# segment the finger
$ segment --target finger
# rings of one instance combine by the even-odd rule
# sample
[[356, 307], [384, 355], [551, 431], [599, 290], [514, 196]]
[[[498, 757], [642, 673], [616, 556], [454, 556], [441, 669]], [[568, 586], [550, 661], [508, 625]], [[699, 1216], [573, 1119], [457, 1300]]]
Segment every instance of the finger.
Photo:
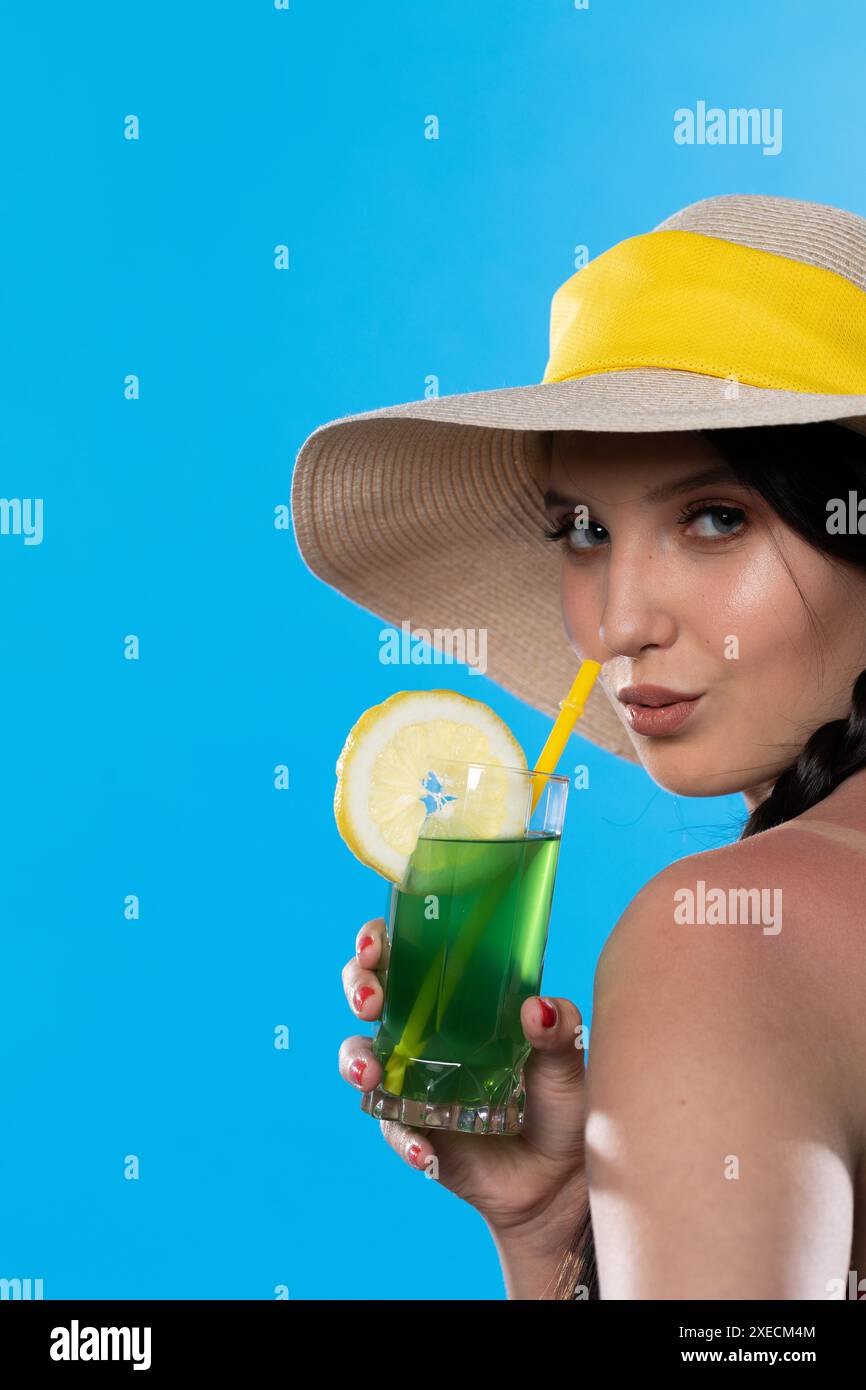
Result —
[[356, 956], [359, 963], [367, 969], [373, 970], [386, 968], [389, 942], [384, 918], [380, 917], [367, 922], [360, 929], [356, 938]]
[[524, 1069], [526, 1097], [523, 1129], [525, 1137], [544, 1152], [555, 1157], [572, 1156], [583, 1143], [585, 1066], [582, 1016], [576, 1006], [567, 999], [534, 996], [524, 1002], [520, 1015], [524, 1034], [533, 1047]]
[[369, 1091], [379, 1084], [382, 1076], [382, 1067], [376, 1055], [371, 1048], [369, 1038], [362, 1035], [355, 1035], [344, 1040], [339, 1051], [338, 1066], [341, 1077], [362, 1092]]
[[352, 1010], [359, 1019], [369, 1021], [379, 1017], [381, 1011], [383, 996], [382, 986], [378, 978], [372, 971], [363, 969], [354, 957], [343, 966], [342, 979], [344, 992]]
[[381, 1120], [380, 1125], [385, 1140], [410, 1167], [424, 1171], [429, 1176], [436, 1176], [438, 1167], [435, 1149], [423, 1132], [404, 1125], [399, 1122]]

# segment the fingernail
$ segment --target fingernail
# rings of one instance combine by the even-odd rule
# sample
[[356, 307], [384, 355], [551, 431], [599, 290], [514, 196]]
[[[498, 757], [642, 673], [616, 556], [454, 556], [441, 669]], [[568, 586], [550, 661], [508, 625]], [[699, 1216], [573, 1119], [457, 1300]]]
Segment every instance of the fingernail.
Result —
[[359, 1086], [362, 1084], [363, 1074], [367, 1064], [366, 1058], [356, 1058], [351, 1065], [349, 1070], [352, 1081]]
[[416, 1143], [411, 1145], [407, 1151], [407, 1156], [411, 1164], [417, 1168], [421, 1166], [418, 1161], [419, 1157], [422, 1152], [421, 1146]]
[[359, 941], [357, 945], [356, 953], [359, 954], [367, 947], [373, 944], [373, 938], [369, 935], [364, 935]]
[[353, 1003], [356, 1011], [360, 1013], [366, 1001], [374, 992], [373, 986], [365, 986], [356, 988], [353, 995]]
[[544, 999], [539, 999], [542, 1017], [542, 1026], [549, 1028], [555, 1025], [557, 1020], [557, 1013], [554, 1006]]

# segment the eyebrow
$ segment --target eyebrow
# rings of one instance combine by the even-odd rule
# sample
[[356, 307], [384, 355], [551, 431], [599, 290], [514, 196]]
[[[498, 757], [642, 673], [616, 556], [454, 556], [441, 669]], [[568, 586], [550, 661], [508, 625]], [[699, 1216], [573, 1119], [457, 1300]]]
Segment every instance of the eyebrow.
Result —
[[[650, 503], [664, 502], [695, 488], [718, 483], [735, 483], [739, 481], [727, 465], [717, 465], [687, 476], [661, 483], [648, 488], [643, 495], [643, 501]], [[553, 489], [549, 489], [544, 496], [545, 506], [566, 505], [573, 505], [573, 499], [563, 495]]]

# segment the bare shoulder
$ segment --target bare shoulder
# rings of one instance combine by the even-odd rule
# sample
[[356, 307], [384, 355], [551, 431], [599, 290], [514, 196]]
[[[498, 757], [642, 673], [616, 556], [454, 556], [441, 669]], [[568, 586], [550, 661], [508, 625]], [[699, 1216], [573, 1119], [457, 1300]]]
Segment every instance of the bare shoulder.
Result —
[[587, 1071], [587, 1168], [600, 1275], [605, 1297], [826, 1298], [827, 1281], [850, 1266], [855, 1176], [863, 1149], [863, 1103], [854, 1090], [855, 1073], [838, 1009], [831, 1006], [840, 968], [828, 962], [827, 935], [814, 920], [816, 859], [792, 851], [792, 838], [771, 833], [677, 861], [655, 876], [634, 899], [615, 927], [598, 963]]
[[[866, 875], [866, 831], [859, 846], [852, 832], [829, 838], [817, 834], [817, 823], [807, 833], [805, 819], [715, 850], [692, 854], [667, 866], [643, 887], [618, 921], [605, 946], [599, 963], [603, 973], [613, 968], [624, 942], [650, 930], [659, 946], [666, 940], [672, 953], [686, 951], [697, 942], [706, 960], [729, 961], [737, 971], [759, 951], [778, 964], [777, 977], [784, 968], [791, 988], [804, 987], [812, 998], [827, 988], [837, 1002], [840, 984], [850, 980], [850, 993], [863, 997], [857, 986], [866, 982], [866, 916], [862, 904]], [[761, 987], [759, 977], [743, 981]]]
[[619, 919], [605, 946], [597, 969], [594, 1011], [606, 1012], [616, 999], [625, 1000], [638, 977], [658, 999], [673, 1000], [687, 1030], [706, 1029], [705, 1010], [722, 1017], [748, 1047], [774, 1050], [780, 1066], [805, 1086], [809, 1078], [837, 1113], [846, 1115], [858, 1144], [866, 1138], [866, 1102], [861, 1098], [866, 1056], [866, 1020], [862, 1008], [866, 979], [866, 921], [857, 887], [866, 882], [866, 855], [852, 856], [851, 847], [812, 833], [802, 833], [795, 822], [743, 841], [675, 861], [649, 881]]
[[686, 856], [657, 873], [638, 893], [618, 921], [603, 950], [599, 963], [601, 977], [609, 979], [625, 951], [632, 953], [642, 941], [653, 943], [653, 954], [661, 950], [661, 964], [695, 958], [696, 952], [704, 961], [730, 962], [731, 968], [741, 973], [742, 963], [754, 957], [755, 950], [773, 939], [775, 958], [779, 958], [778, 942], [785, 926], [786, 888], [789, 912], [793, 905], [802, 915], [803, 897], [799, 889], [808, 889], [808, 880], [801, 872], [801, 861], [769, 834], [713, 850]]

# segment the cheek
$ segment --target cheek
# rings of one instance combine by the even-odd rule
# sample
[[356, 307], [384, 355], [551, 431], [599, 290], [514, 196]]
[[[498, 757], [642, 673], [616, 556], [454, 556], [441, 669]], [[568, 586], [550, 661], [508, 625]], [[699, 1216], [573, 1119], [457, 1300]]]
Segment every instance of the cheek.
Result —
[[712, 653], [728, 659], [757, 659], [759, 663], [780, 636], [794, 623], [799, 631], [799, 623], [790, 597], [796, 594], [788, 575], [775, 558], [762, 549], [749, 555], [743, 554], [709, 569], [696, 583], [694, 574], [683, 574], [683, 593], [687, 596], [682, 615]]
[[729, 582], [721, 585], [719, 617], [727, 627], [726, 635], [736, 638], [740, 659], [762, 672], [761, 684], [770, 690], [778, 681], [789, 680], [793, 672], [807, 666], [813, 652], [814, 638], [807, 603], [821, 622], [824, 603], [820, 593], [820, 577], [809, 554], [789, 555], [790, 571], [774, 549], [766, 548], [755, 551], [738, 575], [731, 574]]
[[[795, 657], [806, 639], [808, 622], [797, 590], [776, 552], [762, 546], [747, 554], [741, 552], [728, 563], [714, 563], [701, 572], [692, 564], [671, 560], [656, 577], [658, 588], [641, 583], [638, 607], [650, 632], [659, 613], [673, 620], [670, 636], [718, 659], [749, 658], [760, 663], [786, 643]], [[565, 556], [562, 561], [560, 591], [563, 626], [571, 645], [582, 654], [595, 656], [605, 612], [605, 578], [601, 567], [584, 567]]]
[[570, 643], [579, 652], [589, 654], [598, 643], [602, 614], [599, 597], [596, 593], [596, 584], [586, 572], [581, 572], [577, 565], [564, 556], [562, 562], [560, 585], [561, 608], [564, 628]]
[[709, 661], [708, 670], [727, 684], [732, 700], [731, 711], [745, 726], [761, 726], [768, 715], [777, 718], [780, 702], [787, 700], [792, 709], [798, 702], [798, 692], [809, 687], [807, 679], [813, 644], [808, 615], [793, 580], [776, 555], [757, 554], [740, 565], [720, 565], [714, 573], [685, 586], [686, 599], [677, 613], [679, 638]]

